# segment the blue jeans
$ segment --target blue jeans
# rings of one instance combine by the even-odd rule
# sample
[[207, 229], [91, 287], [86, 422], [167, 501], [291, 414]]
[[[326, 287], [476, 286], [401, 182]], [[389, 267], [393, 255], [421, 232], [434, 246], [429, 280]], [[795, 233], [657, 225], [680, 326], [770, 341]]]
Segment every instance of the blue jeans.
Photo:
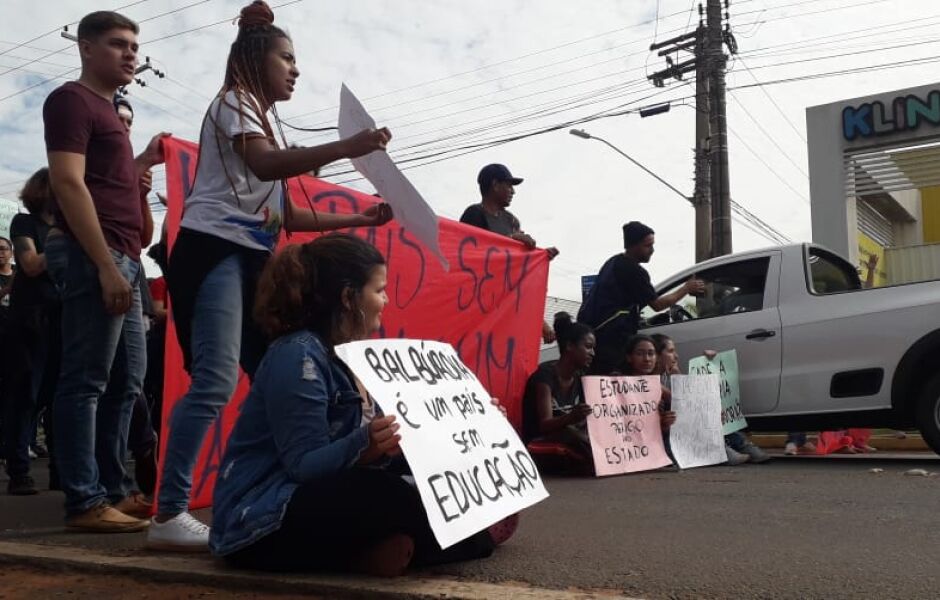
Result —
[[794, 443], [796, 446], [801, 447], [805, 445], [807, 440], [806, 432], [788, 432], [786, 443]]
[[234, 393], [238, 382], [240, 361], [247, 372], [253, 375], [255, 364], [244, 364], [253, 350], [242, 343], [246, 334], [243, 324], [243, 310], [250, 310], [244, 303], [245, 272], [241, 255], [233, 254], [219, 262], [206, 276], [199, 287], [194, 307], [191, 329], [192, 362], [190, 371], [191, 383], [189, 390], [176, 404], [170, 417], [164, 461], [161, 474], [158, 497], [158, 513], [162, 515], [174, 515], [188, 510], [194, 466], [208, 430]]
[[742, 452], [748, 444], [747, 436], [741, 431], [738, 431], [731, 433], [724, 436], [725, 441], [725, 445], [738, 452]]
[[50, 235], [47, 240], [45, 252], [50, 275], [59, 290], [62, 300], [62, 347], [61, 368], [53, 408], [60, 482], [66, 497], [65, 507], [68, 516], [82, 513], [106, 501], [116, 504], [126, 496], [124, 464], [129, 423], [134, 400], [141, 392], [146, 365], [145, 338], [137, 279], [140, 275], [140, 263], [116, 251], [111, 251], [115, 264], [133, 289], [131, 309], [123, 315], [111, 315], [105, 309], [97, 269], [76, 240], [67, 235]]

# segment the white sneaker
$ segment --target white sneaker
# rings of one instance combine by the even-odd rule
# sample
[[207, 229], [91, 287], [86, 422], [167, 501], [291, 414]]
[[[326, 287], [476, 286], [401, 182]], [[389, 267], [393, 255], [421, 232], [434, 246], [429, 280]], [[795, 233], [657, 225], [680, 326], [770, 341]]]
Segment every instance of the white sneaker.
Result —
[[148, 549], [181, 552], [209, 552], [208, 544], [210, 528], [187, 512], [184, 512], [161, 524], [152, 518], [145, 545]]
[[794, 442], [789, 442], [785, 444], [784, 454], [788, 456], [795, 456], [799, 454], [799, 449]]
[[727, 464], [730, 466], [737, 466], [750, 461], [750, 457], [746, 454], [740, 453], [734, 450], [730, 447], [726, 445]]
[[771, 460], [773, 458], [760, 448], [752, 443], [748, 443], [743, 449], [742, 452], [750, 457], [750, 462], [756, 464], [764, 463]]

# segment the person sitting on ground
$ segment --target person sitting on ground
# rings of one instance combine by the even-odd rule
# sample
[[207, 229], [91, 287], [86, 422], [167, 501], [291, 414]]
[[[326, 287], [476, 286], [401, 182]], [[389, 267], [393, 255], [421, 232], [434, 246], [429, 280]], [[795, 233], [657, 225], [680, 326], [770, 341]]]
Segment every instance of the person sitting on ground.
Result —
[[[757, 463], [765, 462], [771, 458], [768, 454], [751, 442], [741, 430], [724, 436], [727, 459], [727, 463], [733, 467], [750, 461]], [[651, 336], [655, 345], [657, 356], [656, 373], [660, 373], [664, 380], [664, 385], [668, 387], [668, 375], [682, 374], [679, 364], [679, 355], [674, 342], [671, 338], [663, 334], [655, 334]], [[703, 354], [710, 360], [714, 359], [717, 354], [715, 350], [706, 350]]]
[[424, 565], [486, 557], [513, 532], [497, 524], [443, 551], [435, 540], [417, 489], [386, 463], [400, 453], [398, 425], [394, 416], [385, 416], [333, 350], [336, 345], [368, 338], [378, 332], [386, 303], [386, 262], [376, 248], [358, 237], [334, 233], [301, 245], [290, 245], [270, 260], [259, 282], [254, 312], [257, 322], [273, 341], [264, 355], [226, 447], [214, 492], [210, 550], [236, 567], [266, 570], [350, 570], [385, 576], [399, 575], [410, 565]]
[[784, 450], [784, 454], [788, 456], [795, 456], [801, 454], [816, 454], [816, 445], [807, 440], [807, 433], [804, 431], [792, 431], [787, 434]]
[[[649, 336], [640, 334], [629, 337], [625, 345], [626, 354], [621, 368], [616, 374], [635, 377], [643, 377], [656, 375], [657, 357], [654, 340]], [[663, 386], [660, 405], [661, 427], [665, 433], [676, 421], [676, 413], [671, 410], [671, 393], [668, 387]]]
[[571, 315], [565, 312], [555, 314], [554, 329], [560, 355], [559, 360], [543, 362], [527, 381], [523, 403], [523, 439], [527, 444], [531, 442], [547, 442], [560, 444], [570, 449], [575, 466], [590, 469], [593, 465], [591, 447], [586, 428], [586, 418], [591, 412], [590, 406], [585, 402], [581, 379], [594, 357], [594, 335], [589, 326], [572, 321]]

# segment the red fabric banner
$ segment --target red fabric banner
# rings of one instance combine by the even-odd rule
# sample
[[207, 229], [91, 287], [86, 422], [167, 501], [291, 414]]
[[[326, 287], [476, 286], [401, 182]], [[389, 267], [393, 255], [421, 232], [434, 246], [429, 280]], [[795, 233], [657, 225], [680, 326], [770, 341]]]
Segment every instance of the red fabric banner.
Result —
[[[394, 221], [381, 228], [359, 228], [348, 231], [373, 243], [388, 260], [388, 305], [383, 314], [383, 327], [378, 336], [439, 340], [452, 344], [490, 393], [502, 401], [517, 429], [521, 421], [521, 402], [527, 376], [537, 368], [548, 275], [548, 256], [544, 250], [529, 251], [519, 242], [444, 218], [440, 220], [440, 245], [451, 267], [445, 273], [437, 259]], [[211, 427], [197, 461], [193, 479], [192, 508], [210, 506], [213, 486], [227, 439], [249, 386], [247, 377], [241, 372], [237, 391], [219, 419]], [[183, 201], [192, 186], [199, 146], [170, 137], [163, 142], [166, 159], [168, 243], [171, 250], [179, 228]], [[318, 211], [332, 213], [358, 213], [378, 201], [375, 197], [307, 176], [289, 181], [290, 196], [297, 206], [312, 206]], [[160, 463], [162, 469], [170, 416], [177, 402], [188, 390], [189, 382], [171, 317], [167, 327]], [[282, 235], [281, 244], [308, 242], [319, 234]]]

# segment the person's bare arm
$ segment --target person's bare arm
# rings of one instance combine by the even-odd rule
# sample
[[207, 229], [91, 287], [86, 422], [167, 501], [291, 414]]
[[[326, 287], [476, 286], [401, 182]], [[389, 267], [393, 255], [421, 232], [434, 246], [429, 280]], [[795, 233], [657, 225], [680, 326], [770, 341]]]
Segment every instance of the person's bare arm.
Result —
[[552, 407], [552, 395], [550, 387], [543, 383], [537, 383], [536, 388], [536, 411], [539, 430], [542, 435], [547, 435], [561, 430], [568, 425], [576, 424], [584, 420], [590, 412], [590, 407], [586, 404], [575, 405], [569, 413], [554, 417]]
[[42, 274], [46, 269], [46, 262], [45, 255], [37, 252], [33, 239], [29, 237], [22, 236], [13, 239], [14, 253], [17, 265], [21, 269], [30, 277], [36, 277]]
[[693, 277], [675, 291], [669, 294], [662, 295], [648, 304], [655, 311], [661, 311], [674, 305], [690, 293], [701, 293], [704, 289], [704, 281]]
[[263, 181], [273, 181], [302, 175], [342, 158], [356, 158], [370, 153], [376, 150], [384, 150], [392, 135], [387, 128], [375, 130], [365, 130], [349, 138], [311, 147], [279, 149], [266, 138], [257, 134], [236, 137], [232, 139], [234, 151], [240, 155], [257, 178]]
[[89, 258], [97, 268], [105, 307], [111, 314], [122, 314], [130, 308], [132, 293], [132, 288], [116, 266], [105, 240], [95, 209], [91, 195], [84, 181], [85, 165], [85, 155], [76, 153], [57, 151], [47, 153], [51, 183], [61, 211], [72, 233]]
[[165, 304], [162, 300], [158, 300], [154, 299], [153, 303], [154, 321], [161, 322], [165, 320], [167, 316], [168, 312]]
[[143, 219], [143, 225], [141, 233], [141, 246], [145, 248], [149, 246], [152, 242], [154, 230], [153, 216], [148, 201], [148, 194], [152, 186], [152, 172], [148, 170], [142, 174], [139, 181], [141, 210]]
[[294, 206], [289, 199], [285, 203], [285, 211], [284, 226], [287, 231], [327, 231], [352, 227], [380, 226], [390, 221], [393, 215], [390, 206], [384, 203], [371, 206], [359, 214], [337, 214], [322, 212], [315, 212], [307, 208]]

